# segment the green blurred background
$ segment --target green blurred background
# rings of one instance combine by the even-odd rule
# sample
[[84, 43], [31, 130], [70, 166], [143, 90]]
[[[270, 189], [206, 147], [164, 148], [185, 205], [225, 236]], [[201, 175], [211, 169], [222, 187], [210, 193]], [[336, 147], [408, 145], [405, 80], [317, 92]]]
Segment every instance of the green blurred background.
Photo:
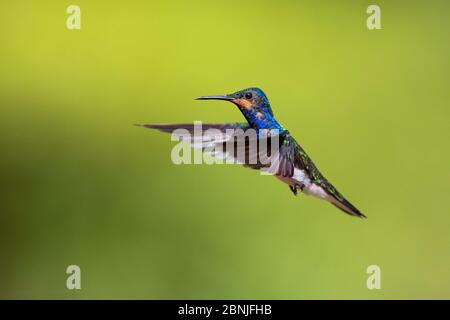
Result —
[[[449, 115], [449, 55], [449, 1], [377, 1], [382, 13], [382, 30], [369, 31], [366, 27], [368, 1], [46, 1], [2, 1], [0, 13], [0, 212], [0, 298], [137, 298], [141, 299], [208, 298], [339, 299], [450, 298]], [[305, 196], [294, 197], [285, 184], [238, 166], [175, 166], [169, 158], [173, 144], [168, 135], [132, 126], [136, 123], [182, 122], [232, 122], [244, 120], [238, 110], [228, 103], [193, 101], [198, 95], [228, 93], [250, 86], [259, 86], [267, 93], [277, 118], [300, 142], [328, 178], [346, 197], [368, 215], [367, 221], [349, 217], [327, 203]], [[366, 268], [373, 263], [382, 267], [381, 291], [366, 289]], [[80, 265], [82, 290], [66, 290], [66, 267], [71, 264]], [[71, 4], [80, 5], [82, 30], [66, 29], [66, 8]]]

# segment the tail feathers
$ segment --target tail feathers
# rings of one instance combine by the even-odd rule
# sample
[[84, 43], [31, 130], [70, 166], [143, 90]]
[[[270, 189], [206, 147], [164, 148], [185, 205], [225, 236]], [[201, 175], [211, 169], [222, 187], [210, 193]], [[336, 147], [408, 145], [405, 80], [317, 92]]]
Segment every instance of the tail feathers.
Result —
[[331, 202], [332, 204], [346, 213], [352, 216], [363, 218], [368, 218], [362, 213], [348, 201], [344, 198], [341, 199], [343, 200], [338, 200], [336, 199], [335, 201]]

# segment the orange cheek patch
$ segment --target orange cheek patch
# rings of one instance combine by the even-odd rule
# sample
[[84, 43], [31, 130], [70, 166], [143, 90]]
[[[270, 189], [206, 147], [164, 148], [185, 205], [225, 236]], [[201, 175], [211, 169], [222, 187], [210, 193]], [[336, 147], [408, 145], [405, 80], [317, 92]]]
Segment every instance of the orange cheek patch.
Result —
[[253, 108], [253, 105], [248, 100], [244, 99], [236, 99], [232, 101], [235, 102], [237, 104], [241, 107], [245, 108], [249, 110]]

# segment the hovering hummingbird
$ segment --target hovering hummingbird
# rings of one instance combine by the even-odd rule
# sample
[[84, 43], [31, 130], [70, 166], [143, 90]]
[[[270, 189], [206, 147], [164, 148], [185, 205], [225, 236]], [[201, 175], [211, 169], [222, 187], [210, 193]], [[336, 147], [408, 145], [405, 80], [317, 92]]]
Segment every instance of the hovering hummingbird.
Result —
[[[252, 164], [239, 162], [244, 166], [269, 172], [288, 185], [293, 194], [297, 195], [299, 190], [307, 195], [311, 195], [329, 202], [351, 216], [362, 217], [367, 217], [342, 196], [332, 184], [322, 175], [309, 156], [290, 134], [275, 118], [268, 100], [263, 91], [258, 88], [248, 88], [231, 94], [199, 97], [195, 100], [222, 100], [231, 102], [237, 106], [247, 121], [246, 123], [204, 124], [201, 129], [206, 133], [211, 128], [224, 132], [231, 129], [240, 129], [245, 134], [246, 130], [253, 130], [258, 132], [262, 130], [273, 130], [279, 133], [277, 139], [279, 145], [277, 159], [265, 165], [260, 162]], [[146, 124], [142, 127], [155, 129], [170, 133], [177, 129], [184, 129], [194, 133], [194, 124]], [[225, 145], [226, 141], [219, 139], [215, 141], [215, 137], [210, 137], [209, 142]], [[253, 151], [246, 147], [247, 159], [253, 156], [248, 154]], [[270, 135], [265, 137], [259, 139], [270, 139]], [[229, 140], [237, 138], [227, 136]]]

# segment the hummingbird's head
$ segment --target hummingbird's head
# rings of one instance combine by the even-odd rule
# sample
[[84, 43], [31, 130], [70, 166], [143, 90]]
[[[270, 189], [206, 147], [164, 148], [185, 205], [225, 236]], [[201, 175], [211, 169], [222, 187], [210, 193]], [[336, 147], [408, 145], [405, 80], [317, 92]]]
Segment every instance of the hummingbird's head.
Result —
[[199, 100], [222, 100], [229, 101], [235, 104], [245, 115], [250, 114], [255, 114], [258, 118], [263, 119], [269, 114], [273, 118], [273, 114], [268, 100], [266, 96], [262, 90], [258, 88], [246, 88], [248, 89], [241, 90], [231, 94], [210, 96], [203, 96], [196, 99]]

